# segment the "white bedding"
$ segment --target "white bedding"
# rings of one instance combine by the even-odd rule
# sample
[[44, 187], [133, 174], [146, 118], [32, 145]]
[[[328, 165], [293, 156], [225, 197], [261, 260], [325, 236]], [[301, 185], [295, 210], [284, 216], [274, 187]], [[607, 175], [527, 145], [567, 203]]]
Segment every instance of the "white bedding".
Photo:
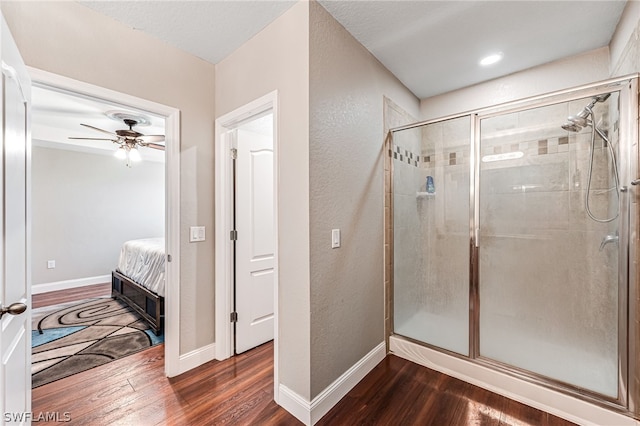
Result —
[[131, 240], [124, 243], [121, 249], [117, 269], [117, 271], [128, 277], [128, 278], [160, 296], [164, 297], [165, 277], [165, 245], [164, 238], [150, 238], [146, 239]]

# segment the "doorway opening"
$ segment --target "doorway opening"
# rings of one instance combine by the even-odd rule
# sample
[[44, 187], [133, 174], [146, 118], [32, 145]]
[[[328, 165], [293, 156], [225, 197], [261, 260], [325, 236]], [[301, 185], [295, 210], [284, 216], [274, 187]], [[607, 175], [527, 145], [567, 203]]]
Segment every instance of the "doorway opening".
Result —
[[222, 360], [255, 347], [270, 340], [274, 340], [274, 395], [277, 395], [278, 373], [278, 306], [277, 187], [277, 92], [273, 92], [216, 119], [216, 216], [215, 220], [216, 310], [216, 359]]
[[[161, 180], [157, 198], [159, 203], [156, 209], [155, 232], [165, 238], [160, 248], [164, 262], [162, 283], [164, 287], [164, 330], [165, 374], [170, 377], [180, 374], [179, 339], [179, 261], [180, 257], [179, 246], [180, 237], [179, 216], [179, 181], [180, 147], [179, 110], [149, 101], [64, 77], [30, 67], [29, 71], [36, 89], [46, 92], [66, 95], [70, 101], [87, 102], [91, 105], [101, 105], [110, 107], [109, 111], [90, 111], [95, 115], [111, 116], [119, 133], [121, 124], [130, 125], [124, 120], [133, 118], [122, 114], [135, 115], [136, 120], [149, 120], [149, 127], [140, 126], [141, 122], [134, 123], [133, 130], [143, 134], [150, 134], [154, 133], [164, 135], [166, 149], [139, 149], [143, 162], [136, 164], [129, 151], [120, 165], [122, 169], [140, 173], [144, 167], [156, 169], [157, 178]], [[101, 132], [94, 128], [116, 132], [105, 121], [103, 125], [93, 125], [96, 138], [106, 138], [106, 141], [94, 141], [103, 144], [101, 148], [111, 156], [121, 148], [114, 146], [106, 132]], [[114, 223], [127, 222], [129, 214], [126, 203], [120, 203], [119, 212]], [[78, 117], [76, 126], [81, 129], [80, 123], [92, 125], [86, 117]], [[79, 134], [68, 128], [66, 136], [93, 137], [86, 134]], [[86, 154], [87, 145], [71, 150], [79, 154]], [[104, 185], [109, 185], [109, 173], [104, 173], [102, 180]], [[46, 134], [54, 134], [53, 129], [45, 129]], [[130, 185], [135, 186], [140, 180], [131, 180]], [[108, 202], [118, 204], [117, 196]], [[130, 147], [132, 154], [137, 147]], [[115, 263], [119, 253], [115, 253]], [[157, 144], [159, 137], [152, 142]], [[108, 281], [113, 280], [108, 274]]]

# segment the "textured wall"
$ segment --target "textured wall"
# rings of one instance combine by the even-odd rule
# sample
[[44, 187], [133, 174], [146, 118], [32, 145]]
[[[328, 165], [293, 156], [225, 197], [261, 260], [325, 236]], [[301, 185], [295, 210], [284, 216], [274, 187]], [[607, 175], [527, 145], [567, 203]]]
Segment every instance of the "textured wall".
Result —
[[[384, 176], [383, 157], [384, 135], [383, 115], [384, 95], [393, 100], [413, 115], [417, 113], [418, 101], [406, 88], [317, 3], [310, 2], [310, 69], [309, 92], [310, 108], [309, 149], [311, 292], [311, 398], [317, 395], [376, 346], [384, 340]], [[342, 230], [342, 248], [331, 249], [331, 231], [334, 227]]]
[[431, 119], [459, 113], [528, 97], [542, 94], [603, 80], [609, 77], [609, 51], [607, 46], [590, 52], [556, 61], [503, 77], [433, 97], [421, 100], [421, 118], [426, 119]]
[[[103, 155], [34, 146], [32, 156], [32, 274], [34, 286], [45, 283], [107, 275], [115, 268], [122, 243], [131, 239], [164, 236], [164, 163], [143, 161], [128, 169], [122, 161], [110, 155]], [[56, 260], [56, 269], [47, 269], [47, 260]]]
[[217, 117], [225, 114], [273, 91], [278, 89], [278, 130], [277, 153], [279, 164], [277, 172], [279, 190], [278, 213], [279, 230], [277, 238], [279, 262], [279, 339], [278, 345], [280, 382], [303, 397], [309, 398], [309, 194], [309, 94], [308, 2], [300, 2], [294, 6], [245, 44], [216, 66], [216, 103]]
[[27, 65], [54, 73], [178, 108], [181, 112], [181, 281], [180, 353], [186, 353], [212, 343], [214, 339], [213, 239], [195, 245], [188, 242], [188, 226], [203, 225], [213, 231], [213, 190], [214, 90], [215, 70], [214, 66], [74, 2], [2, 2], [2, 11]]
[[610, 51], [610, 66], [611, 76], [621, 76], [640, 71], [640, 32], [638, 28], [638, 23], [640, 19], [640, 2], [636, 1], [629, 1], [626, 5], [618, 25], [609, 45]]

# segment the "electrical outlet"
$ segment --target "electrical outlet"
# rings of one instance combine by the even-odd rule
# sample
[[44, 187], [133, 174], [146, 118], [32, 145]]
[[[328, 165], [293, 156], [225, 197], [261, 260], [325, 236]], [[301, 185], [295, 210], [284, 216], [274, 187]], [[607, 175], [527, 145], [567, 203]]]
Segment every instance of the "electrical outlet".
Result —
[[47, 263], [47, 269], [55, 269], [56, 265], [55, 260], [48, 260]]

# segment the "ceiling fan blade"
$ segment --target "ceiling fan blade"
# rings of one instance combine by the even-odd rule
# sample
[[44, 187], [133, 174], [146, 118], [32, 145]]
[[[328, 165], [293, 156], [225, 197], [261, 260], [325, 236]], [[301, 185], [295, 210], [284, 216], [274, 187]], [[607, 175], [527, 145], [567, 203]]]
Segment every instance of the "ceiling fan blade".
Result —
[[98, 140], [115, 142], [117, 143], [118, 141], [113, 139], [105, 138], [97, 138], [79, 137], [68, 137], [68, 139], [81, 140]]
[[81, 123], [80, 123], [82, 126], [96, 130], [113, 136], [117, 136], [115, 133], [98, 128], [93, 126]]
[[162, 150], [164, 151], [166, 146], [157, 144], [152, 143], [148, 143], [144, 145], [144, 146], [155, 149]]
[[137, 139], [145, 143], [148, 143], [161, 142], [165, 140], [165, 136], [163, 135], [142, 135], [136, 138]]

